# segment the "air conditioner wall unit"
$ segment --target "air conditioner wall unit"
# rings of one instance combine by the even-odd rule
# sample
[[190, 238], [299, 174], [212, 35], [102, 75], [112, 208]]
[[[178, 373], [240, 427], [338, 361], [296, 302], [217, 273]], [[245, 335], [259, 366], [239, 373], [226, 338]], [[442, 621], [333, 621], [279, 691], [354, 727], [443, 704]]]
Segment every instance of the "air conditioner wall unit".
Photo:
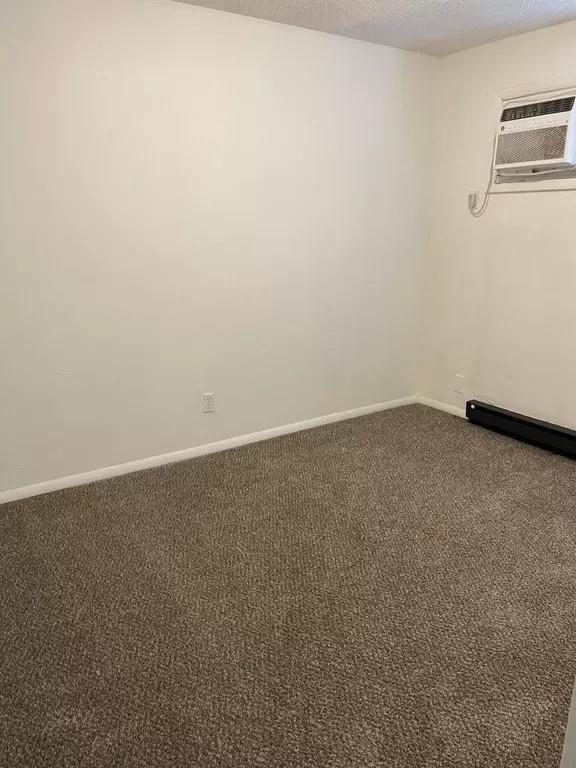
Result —
[[497, 177], [505, 178], [524, 177], [576, 169], [576, 94], [544, 101], [516, 101], [504, 105], [500, 120], [495, 151], [494, 168]]

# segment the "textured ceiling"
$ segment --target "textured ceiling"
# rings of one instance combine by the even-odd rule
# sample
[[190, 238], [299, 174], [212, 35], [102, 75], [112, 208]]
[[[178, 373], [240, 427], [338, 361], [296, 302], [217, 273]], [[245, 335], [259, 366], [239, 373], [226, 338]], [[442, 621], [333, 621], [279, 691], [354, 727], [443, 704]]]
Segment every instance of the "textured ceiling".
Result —
[[180, 0], [193, 4], [332, 33], [377, 43], [438, 55], [443, 55], [538, 28], [576, 19], [576, 0]]

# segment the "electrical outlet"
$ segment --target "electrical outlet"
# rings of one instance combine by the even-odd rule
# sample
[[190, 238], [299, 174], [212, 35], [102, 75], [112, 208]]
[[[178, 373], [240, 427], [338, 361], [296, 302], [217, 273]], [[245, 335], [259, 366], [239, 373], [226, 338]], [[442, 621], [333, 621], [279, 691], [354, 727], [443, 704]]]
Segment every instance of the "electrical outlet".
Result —
[[215, 413], [215, 393], [203, 393], [203, 414]]
[[459, 373], [455, 373], [455, 382], [454, 393], [465, 396], [465, 376]]

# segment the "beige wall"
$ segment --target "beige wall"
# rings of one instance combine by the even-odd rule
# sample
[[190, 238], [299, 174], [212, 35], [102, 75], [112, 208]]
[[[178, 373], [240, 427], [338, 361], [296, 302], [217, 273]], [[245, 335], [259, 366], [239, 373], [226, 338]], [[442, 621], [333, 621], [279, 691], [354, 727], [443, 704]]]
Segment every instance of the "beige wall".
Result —
[[[441, 60], [162, 0], [21, 0], [0, 3], [0, 162], [0, 342], [0, 491], [183, 449], [416, 393], [458, 408], [474, 396], [576, 428], [576, 339], [574, 215], [576, 192], [495, 197], [478, 221], [467, 213], [466, 194], [486, 186], [498, 96], [576, 84], [576, 22], [459, 53]], [[216, 392], [217, 414], [201, 414], [201, 392]]]
[[[425, 259], [422, 289], [424, 325], [421, 390], [426, 396], [456, 406], [463, 406], [466, 397], [477, 397], [542, 418], [576, 427], [576, 236], [576, 192], [510, 195], [492, 198], [485, 216], [474, 220], [467, 211], [467, 193], [485, 188], [489, 172], [492, 140], [499, 96], [576, 84], [576, 23], [570, 23], [456, 54], [441, 60], [437, 80], [435, 162], [431, 202], [431, 246]], [[463, 387], [465, 396], [453, 392]]]
[[[5, 0], [0, 3], [0, 86], [3, 114], [0, 123], [1, 385], [0, 489], [10, 489], [412, 394], [416, 391], [416, 270], [424, 245], [424, 186], [418, 183], [429, 157], [428, 98], [437, 61], [418, 55], [161, 0]], [[201, 415], [201, 392], [216, 392], [217, 415]]]

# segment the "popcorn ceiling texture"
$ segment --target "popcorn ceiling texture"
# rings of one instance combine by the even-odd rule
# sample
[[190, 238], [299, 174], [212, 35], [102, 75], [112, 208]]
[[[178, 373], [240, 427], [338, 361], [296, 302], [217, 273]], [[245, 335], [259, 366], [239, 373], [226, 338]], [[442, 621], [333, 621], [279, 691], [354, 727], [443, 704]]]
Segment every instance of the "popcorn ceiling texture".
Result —
[[180, 0], [192, 4], [270, 20], [368, 41], [440, 56], [524, 32], [576, 19], [576, 0], [463, 0], [317, 0]]

